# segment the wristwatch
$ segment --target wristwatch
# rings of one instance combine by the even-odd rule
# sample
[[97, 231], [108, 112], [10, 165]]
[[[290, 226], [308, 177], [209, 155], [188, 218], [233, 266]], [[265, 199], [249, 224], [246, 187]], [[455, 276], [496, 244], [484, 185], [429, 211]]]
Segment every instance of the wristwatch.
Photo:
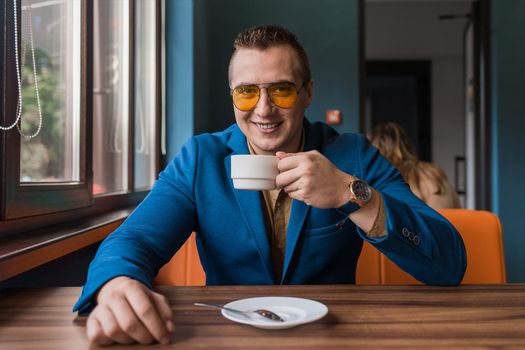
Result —
[[349, 197], [349, 201], [345, 204], [337, 209], [337, 210], [347, 216], [355, 211], [359, 209], [364, 205], [371, 200], [372, 196], [372, 190], [370, 186], [364, 181], [358, 178], [354, 178], [348, 185]]

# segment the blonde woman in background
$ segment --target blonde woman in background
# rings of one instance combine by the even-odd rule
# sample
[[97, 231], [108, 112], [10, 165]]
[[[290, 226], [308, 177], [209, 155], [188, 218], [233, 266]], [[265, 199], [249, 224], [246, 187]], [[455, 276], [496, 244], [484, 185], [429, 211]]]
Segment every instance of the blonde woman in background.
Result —
[[368, 137], [371, 143], [379, 149], [380, 153], [392, 163], [400, 172], [402, 176], [409, 185], [413, 193], [434, 209], [441, 208], [460, 208], [459, 198], [455, 190], [448, 180], [446, 174], [439, 166], [419, 160], [413, 151], [410, 141], [405, 131], [397, 124], [390, 122], [388, 123], [379, 125], [372, 130]]

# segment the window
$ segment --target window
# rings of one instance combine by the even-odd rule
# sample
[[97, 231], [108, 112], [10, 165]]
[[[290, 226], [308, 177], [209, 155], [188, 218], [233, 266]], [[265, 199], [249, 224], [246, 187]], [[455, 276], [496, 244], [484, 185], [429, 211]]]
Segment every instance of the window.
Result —
[[[7, 130], [0, 130], [0, 235], [24, 232], [38, 227], [135, 204], [143, 198], [153, 183], [159, 170], [160, 106], [161, 99], [160, 68], [160, 20], [161, 2], [137, 0], [5, 0], [1, 6], [0, 21], [6, 24], [2, 27], [0, 64], [3, 68], [0, 78], [0, 126]], [[20, 114], [21, 120], [14, 124]]]
[[160, 107], [161, 93], [159, 75], [157, 70], [160, 65], [159, 61], [160, 55], [158, 55], [160, 42], [153, 31], [147, 29], [152, 23], [156, 23], [157, 11], [154, 1], [138, 1], [136, 6], [135, 39], [135, 89], [134, 93], [135, 99], [134, 119], [136, 128], [134, 153], [135, 161], [134, 171], [135, 175], [134, 189], [150, 188], [156, 178], [156, 171], [159, 167], [158, 147], [160, 142], [158, 132], [159, 119], [156, 120], [150, 116], [160, 116], [159, 105]]
[[[35, 1], [24, 3], [21, 10], [20, 51], [19, 67], [21, 74], [22, 119], [21, 128], [24, 135], [38, 134], [34, 138], [21, 137], [20, 181], [25, 183], [38, 182], [79, 182], [80, 133], [81, 41], [81, 7], [79, 1], [54, 1], [50, 2]], [[40, 127], [40, 117], [44, 128]], [[39, 96], [35, 94], [38, 86]]]
[[93, 36], [94, 44], [93, 71], [93, 123], [94, 190], [95, 194], [127, 191], [128, 187], [129, 142], [128, 137], [128, 130], [130, 95], [129, 87], [130, 65], [130, 17], [128, 0], [114, 1], [94, 0], [94, 21], [99, 24], [94, 28]]

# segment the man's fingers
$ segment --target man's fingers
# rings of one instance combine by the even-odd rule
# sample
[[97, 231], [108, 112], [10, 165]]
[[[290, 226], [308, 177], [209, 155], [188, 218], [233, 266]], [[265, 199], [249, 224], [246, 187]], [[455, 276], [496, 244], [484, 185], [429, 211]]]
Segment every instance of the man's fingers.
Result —
[[106, 346], [113, 344], [114, 342], [113, 340], [105, 335], [99, 321], [93, 313], [88, 317], [86, 324], [86, 333], [89, 340], [97, 345]]
[[304, 191], [295, 184], [293, 184], [285, 188], [285, 190], [289, 196], [291, 198], [297, 200], [304, 201]]
[[276, 180], [276, 186], [279, 188], [285, 188], [291, 184], [295, 183], [296, 182], [301, 178], [301, 174], [300, 169], [295, 168], [291, 170], [283, 172], [277, 175]]
[[297, 167], [302, 164], [309, 164], [311, 165], [319, 161], [319, 156], [323, 157], [316, 151], [307, 151], [309, 152], [289, 153], [281, 152], [277, 152], [276, 155], [278, 158], [278, 168], [280, 172], [286, 171]]
[[153, 297], [145, 293], [151, 293], [149, 290], [143, 289], [141, 290], [131, 290], [127, 298], [131, 307], [144, 326], [157, 341], [164, 344], [168, 344], [171, 340], [171, 336], [168, 330], [165, 322], [160, 315], [153, 301]]
[[171, 310], [166, 300], [158, 296], [154, 297], [154, 293], [138, 282], [126, 277], [117, 277], [104, 285], [97, 297], [98, 305], [93, 311], [88, 321], [87, 334], [89, 339], [100, 345], [108, 345], [114, 342], [125, 344], [136, 342], [144, 344], [150, 344], [156, 340], [161, 343], [168, 344], [171, 340], [170, 331], [174, 329]]
[[111, 309], [104, 305], [100, 305], [99, 309], [96, 317], [103, 331], [105, 336], [109, 338], [115, 342], [122, 344], [130, 344], [135, 341], [128, 335], [125, 332], [120, 326], [116, 318]]
[[108, 338], [104, 333], [100, 324], [98, 320], [90, 315], [87, 321], [86, 326], [86, 333], [89, 340], [97, 345], [106, 346], [110, 345], [114, 343], [112, 339]]
[[285, 158], [288, 157], [296, 155], [296, 153], [288, 153], [280, 151], [276, 152], [276, 157], [280, 160]]
[[162, 318], [165, 322], [167, 329], [170, 333], [174, 331], [173, 316], [173, 312], [169, 303], [168, 299], [163, 295], [159, 293], [153, 292], [152, 293], [153, 300], [158, 311]]
[[144, 344], [149, 344], [153, 342], [154, 338], [141, 322], [134, 312], [127, 300], [122, 298], [120, 298], [111, 302], [111, 309], [119, 326], [121, 330], [135, 341]]
[[288, 156], [279, 160], [277, 164], [278, 169], [280, 172], [284, 172], [295, 168], [300, 165], [300, 157], [293, 154], [293, 156]]

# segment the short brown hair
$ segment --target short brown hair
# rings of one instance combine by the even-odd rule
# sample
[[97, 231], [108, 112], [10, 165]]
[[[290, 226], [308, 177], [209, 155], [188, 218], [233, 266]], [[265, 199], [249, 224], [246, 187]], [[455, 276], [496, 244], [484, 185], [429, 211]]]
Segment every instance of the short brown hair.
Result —
[[283, 45], [289, 45], [295, 50], [298, 55], [301, 67], [301, 71], [300, 73], [304, 83], [311, 81], [311, 74], [308, 57], [306, 51], [300, 43], [295, 35], [283, 27], [275, 25], [267, 25], [265, 26], [252, 27], [238, 34], [234, 41], [233, 46], [235, 50], [230, 59], [229, 71], [231, 71], [231, 64], [237, 50], [243, 48], [253, 48], [263, 50], [272, 47]]

